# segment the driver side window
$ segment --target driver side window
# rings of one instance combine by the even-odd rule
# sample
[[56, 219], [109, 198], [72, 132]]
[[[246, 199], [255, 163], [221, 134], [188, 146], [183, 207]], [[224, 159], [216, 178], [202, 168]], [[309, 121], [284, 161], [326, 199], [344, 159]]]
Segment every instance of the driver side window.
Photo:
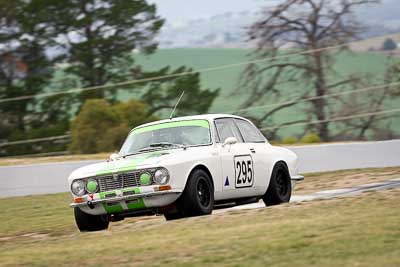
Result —
[[217, 131], [219, 139], [219, 142], [222, 143], [224, 142], [226, 138], [230, 137], [234, 137], [239, 141], [237, 142], [242, 142], [242, 139], [240, 134], [233, 120], [234, 119], [227, 118], [223, 118], [221, 119], [217, 119], [215, 120], [215, 124]]
[[248, 122], [244, 120], [240, 119], [235, 119], [235, 121], [243, 138], [245, 142], [250, 143], [262, 143], [266, 142], [264, 137], [257, 128]]

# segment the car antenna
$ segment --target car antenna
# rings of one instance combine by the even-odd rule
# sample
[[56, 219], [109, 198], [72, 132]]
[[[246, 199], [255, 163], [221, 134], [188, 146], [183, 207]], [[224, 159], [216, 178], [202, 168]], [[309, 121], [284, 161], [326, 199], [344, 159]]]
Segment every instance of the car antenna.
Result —
[[169, 118], [171, 120], [173, 117], [175, 111], [183, 96], [185, 92], [186, 91], [182, 91], [182, 93], [179, 98], [172, 111]]

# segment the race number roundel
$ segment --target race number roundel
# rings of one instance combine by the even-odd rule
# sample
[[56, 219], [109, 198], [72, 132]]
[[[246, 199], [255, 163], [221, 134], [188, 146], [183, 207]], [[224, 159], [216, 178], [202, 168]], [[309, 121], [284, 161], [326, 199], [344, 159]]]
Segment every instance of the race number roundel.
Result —
[[240, 156], [236, 156], [234, 157], [235, 179], [235, 187], [238, 188], [246, 187], [250, 187], [253, 185], [254, 181], [254, 172], [253, 163], [252, 159], [250, 155], [244, 155]]

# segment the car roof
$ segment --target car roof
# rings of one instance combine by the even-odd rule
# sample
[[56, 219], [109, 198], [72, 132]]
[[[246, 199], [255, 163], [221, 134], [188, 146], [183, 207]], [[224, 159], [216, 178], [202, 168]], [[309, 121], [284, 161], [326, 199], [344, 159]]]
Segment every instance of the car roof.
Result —
[[160, 120], [144, 124], [141, 125], [134, 128], [134, 129], [152, 125], [154, 125], [169, 122], [185, 121], [190, 120], [201, 120], [199, 119], [208, 120], [213, 120], [219, 118], [236, 118], [248, 120], [244, 118], [239, 116], [227, 114], [204, 114], [202, 115], [186, 116], [171, 118], [173, 119], [168, 119]]

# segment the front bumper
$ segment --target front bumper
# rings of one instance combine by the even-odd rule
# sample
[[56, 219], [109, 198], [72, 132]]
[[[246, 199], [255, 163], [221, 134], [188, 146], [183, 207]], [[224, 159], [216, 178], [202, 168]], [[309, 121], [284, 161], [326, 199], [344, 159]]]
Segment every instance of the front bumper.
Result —
[[134, 200], [140, 198], [150, 198], [152, 197], [165, 195], [172, 194], [181, 194], [183, 190], [168, 190], [166, 191], [162, 191], [145, 193], [141, 193], [132, 195], [124, 196], [117, 196], [103, 199], [89, 200], [85, 202], [77, 203], [72, 203], [71, 202], [70, 207], [74, 208], [75, 207], [90, 206], [88, 207], [101, 203], [114, 203], [116, 202]]
[[74, 202], [70, 204], [70, 207], [75, 208], [79, 208], [84, 212], [92, 215], [111, 214], [116, 214], [148, 209], [164, 207], [170, 205], [178, 199], [182, 192], [180, 189], [173, 189], [169, 186], [144, 186], [142, 187], [134, 187], [117, 189], [109, 191], [92, 194], [88, 194], [81, 197], [75, 197]]
[[297, 182], [302, 181], [304, 180], [304, 176], [300, 175], [295, 175], [291, 176], [291, 182], [292, 190], [294, 189]]
[[294, 181], [300, 181], [304, 180], [304, 176], [300, 175], [293, 175], [295, 176], [291, 176], [291, 180]]

